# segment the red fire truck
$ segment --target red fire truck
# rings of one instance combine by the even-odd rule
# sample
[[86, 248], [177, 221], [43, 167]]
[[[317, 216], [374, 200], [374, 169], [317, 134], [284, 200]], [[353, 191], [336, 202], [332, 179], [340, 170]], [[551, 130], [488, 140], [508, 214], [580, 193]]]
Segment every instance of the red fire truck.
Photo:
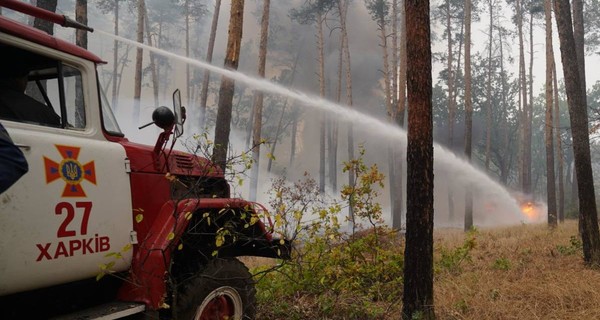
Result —
[[[124, 317], [136, 317], [188, 319], [253, 319], [255, 307], [254, 282], [248, 270], [236, 257], [243, 256], [287, 258], [291, 247], [286, 240], [272, 238], [272, 226], [264, 208], [256, 203], [230, 197], [230, 189], [221, 169], [207, 159], [173, 149], [173, 141], [182, 134], [185, 110], [181, 105], [178, 90], [174, 94], [173, 110], [161, 106], [152, 115], [153, 123], [163, 129], [154, 146], [141, 145], [128, 140], [121, 131], [99, 84], [96, 67], [105, 62], [93, 53], [22, 23], [0, 16], [0, 85], [20, 75], [28, 82], [26, 91], [8, 93], [0, 88], [0, 121], [25, 155], [29, 165], [29, 172], [0, 196], [0, 319], [114, 319]], [[67, 27], [90, 29], [66, 17], [15, 0], [0, 0], [0, 6]]]

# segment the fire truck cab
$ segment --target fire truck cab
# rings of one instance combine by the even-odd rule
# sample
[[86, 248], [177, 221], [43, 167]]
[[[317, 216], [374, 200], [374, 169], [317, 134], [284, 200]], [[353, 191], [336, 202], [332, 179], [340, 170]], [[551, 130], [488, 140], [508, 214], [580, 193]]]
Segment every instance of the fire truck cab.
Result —
[[[185, 116], [178, 93], [174, 93], [174, 110], [162, 106], [154, 112], [152, 121], [163, 129], [153, 147], [130, 142], [122, 133], [99, 84], [96, 67], [104, 62], [92, 52], [0, 15], [0, 121], [27, 159], [29, 171], [0, 197], [0, 319], [50, 318], [67, 319], [114, 319], [138, 314], [153, 317], [184, 319], [251, 319], [254, 315], [254, 283], [248, 270], [236, 257], [245, 255], [284, 258], [289, 255], [289, 243], [282, 239], [274, 239], [266, 210], [258, 204], [230, 197], [229, 186], [220, 168], [204, 158], [175, 150], [170, 142], [179, 137]], [[0, 6], [68, 26], [87, 28], [67, 18], [18, 1], [2, 0]], [[7, 85], [16, 79], [28, 82], [25, 91]]]

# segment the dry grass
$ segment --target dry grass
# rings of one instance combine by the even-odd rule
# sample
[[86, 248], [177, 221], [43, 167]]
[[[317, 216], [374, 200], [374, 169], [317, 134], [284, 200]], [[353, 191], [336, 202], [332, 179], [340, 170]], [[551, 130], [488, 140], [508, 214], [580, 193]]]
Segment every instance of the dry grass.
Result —
[[[462, 272], [455, 274], [441, 273], [437, 275], [434, 284], [434, 297], [436, 312], [439, 319], [600, 319], [600, 270], [594, 270], [584, 267], [581, 250], [574, 254], [565, 254], [558, 250], [558, 246], [570, 247], [570, 237], [577, 234], [577, 222], [569, 221], [554, 230], [550, 230], [544, 225], [527, 225], [502, 229], [480, 230], [476, 238], [477, 245], [471, 253], [472, 261], [462, 265]], [[436, 246], [456, 247], [461, 244], [465, 236], [462, 232], [443, 230], [435, 234]]]
[[[476, 246], [469, 254], [471, 259], [461, 262], [459, 271], [440, 270], [435, 274], [434, 287], [435, 311], [438, 319], [545, 319], [600, 319], [600, 271], [584, 267], [581, 249], [569, 253], [557, 247], [571, 248], [571, 237], [577, 234], [577, 221], [569, 221], [553, 230], [548, 229], [546, 225], [527, 225], [504, 228], [478, 230], [475, 239]], [[462, 246], [467, 236], [462, 230], [441, 229], [434, 232], [435, 260], [440, 261], [440, 248], [450, 250]], [[399, 302], [382, 306], [386, 311], [383, 319], [400, 319], [401, 296]], [[244, 262], [250, 267], [273, 263], [272, 259], [252, 258], [245, 258]], [[310, 308], [311, 303], [304, 301], [299, 297], [292, 303], [298, 308]], [[334, 319], [355, 319], [342, 315], [336, 315]]]

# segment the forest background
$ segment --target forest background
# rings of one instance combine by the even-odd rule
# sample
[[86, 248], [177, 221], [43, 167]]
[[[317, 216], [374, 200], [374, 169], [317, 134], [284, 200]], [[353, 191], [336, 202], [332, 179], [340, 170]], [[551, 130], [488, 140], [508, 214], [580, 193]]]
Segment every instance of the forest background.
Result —
[[[473, 92], [473, 165], [504, 185], [516, 195], [522, 198], [520, 129], [523, 125], [519, 113], [521, 107], [518, 54], [519, 46], [512, 1], [475, 1], [473, 8], [472, 64]], [[176, 61], [152, 54], [156, 64], [150, 66], [150, 52], [144, 52], [140, 118], [133, 119], [134, 93], [135, 47], [118, 42], [116, 61], [114, 40], [97, 33], [91, 33], [88, 47], [109, 62], [101, 68], [101, 81], [127, 136], [134, 141], [154, 143], [155, 132], [137, 130], [137, 126], [146, 123], [156, 105], [171, 105], [171, 91], [181, 88], [188, 113], [186, 132], [187, 141], [196, 134], [213, 134], [220, 75], [212, 75], [208, 93], [206, 128], [199, 127], [199, 108], [204, 70]], [[266, 144], [262, 154], [258, 200], [265, 202], [272, 178], [285, 174], [292, 181], [307, 172], [321, 182], [321, 187], [334, 197], [345, 179], [342, 162], [347, 160], [345, 132], [348, 124], [332, 122], [333, 117], [312, 111], [296, 101], [279, 96], [266, 95], [262, 122], [262, 136]], [[447, 19], [447, 2], [431, 1], [432, 40], [434, 88], [433, 95], [435, 141], [460, 155], [464, 147], [464, 79], [462, 75], [464, 36], [463, 1], [450, 1], [450, 20]], [[266, 78], [295, 90], [318, 94], [319, 58], [316, 24], [299, 16], [307, 1], [273, 1], [270, 10], [268, 46], [266, 61]], [[367, 5], [378, 1], [349, 1], [347, 20], [352, 76], [353, 107], [381, 119], [387, 119], [385, 76], [382, 50], [381, 25], [373, 8]], [[147, 1], [146, 43], [186, 56], [205, 61], [215, 5], [214, 1]], [[533, 110], [531, 156], [531, 192], [525, 196], [544, 203], [546, 190], [544, 140], [544, 23], [540, 3], [524, 2], [523, 26], [527, 90]], [[588, 1], [585, 5], [588, 100], [594, 169], [599, 170], [598, 121], [600, 117], [600, 85], [594, 68], [598, 62], [598, 35], [600, 28], [595, 21], [600, 11], [598, 1]], [[560, 118], [556, 126], [561, 142], [556, 164], [563, 160], [565, 211], [573, 215], [572, 155], [566, 99], [558, 50], [558, 40], [555, 32], [554, 43], [559, 89]], [[340, 38], [339, 17], [333, 9], [324, 15], [323, 40], [325, 98], [336, 101], [340, 55]], [[251, 149], [253, 97], [255, 91], [238, 82], [234, 100], [232, 126], [232, 155]], [[250, 75], [257, 75], [258, 48], [262, 2], [250, 0], [246, 4], [239, 70]], [[380, 144], [372, 128], [355, 125], [356, 144], [363, 144], [367, 151], [366, 163], [378, 163], [382, 172], [388, 172], [388, 148]], [[88, 24], [96, 29], [115, 33], [115, 1], [89, 1]], [[119, 1], [117, 34], [130, 39], [136, 39], [137, 1]], [[448, 141], [449, 94], [448, 85], [448, 25], [451, 29], [454, 77], [456, 110], [453, 142]], [[213, 59], [215, 65], [221, 65], [224, 58], [230, 3], [226, 0], [221, 2]], [[486, 199], [475, 205], [475, 223], [480, 226], [519, 223], [518, 218], [510, 217], [489, 219], [483, 218]], [[436, 201], [436, 225], [461, 225], [463, 221], [449, 221], [447, 201]], [[385, 20], [388, 71], [392, 68], [391, 6], [387, 8]], [[452, 188], [452, 173], [436, 168], [436, 192]], [[324, 169], [319, 161], [322, 117], [327, 117], [325, 155], [329, 162]], [[57, 12], [73, 15], [74, 1], [59, 1]], [[248, 198], [248, 178], [240, 177], [237, 192]], [[56, 33], [74, 39], [74, 32], [57, 27]], [[385, 191], [380, 198], [385, 208], [389, 208], [389, 194]], [[492, 11], [491, 55], [489, 50], [490, 7]], [[493, 89], [489, 98], [486, 91], [489, 78]], [[461, 203], [457, 201], [455, 211], [462, 212]], [[391, 224], [391, 214], [384, 214], [384, 219]], [[492, 121], [485, 119], [490, 109]], [[183, 138], [180, 148], [187, 148]]]

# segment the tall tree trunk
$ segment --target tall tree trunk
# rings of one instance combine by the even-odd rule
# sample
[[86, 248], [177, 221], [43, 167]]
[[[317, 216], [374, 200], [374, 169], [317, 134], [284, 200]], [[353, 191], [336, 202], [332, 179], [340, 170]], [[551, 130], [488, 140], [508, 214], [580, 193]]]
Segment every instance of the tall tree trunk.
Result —
[[[404, 127], [405, 120], [406, 104], [407, 67], [407, 45], [405, 0], [403, 0], [399, 14], [400, 38], [398, 51], [399, 53], [398, 80], [398, 88], [397, 109], [395, 113], [396, 122], [400, 127]], [[396, 161], [393, 163], [396, 164], [394, 178], [394, 191], [395, 189], [394, 205], [398, 213], [394, 214], [396, 219], [393, 223], [392, 227], [398, 230], [402, 227], [402, 212], [404, 204], [404, 185], [403, 181], [404, 177], [403, 162], [403, 153], [401, 148], [396, 148], [397, 152], [395, 155]]]
[[[159, 88], [158, 77], [155, 60], [155, 56], [153, 52], [149, 52], [150, 62], [150, 66], [152, 78], [153, 90], [154, 104], [154, 108], [158, 108], [159, 100], [158, 102], [159, 96]], [[147, 8], [145, 8], [144, 15], [145, 15], [144, 20], [148, 45], [152, 47], [153, 45], [152, 36], [149, 21], [149, 17]]]
[[[473, 111], [471, 91], [472, 90], [471, 77], [471, 0], [465, 0], [465, 76], [465, 154], [469, 162], [471, 161], [472, 147], [472, 115]], [[465, 211], [464, 230], [467, 231], [473, 227], [473, 203], [471, 186], [467, 186], [465, 196]]]
[[526, 141], [527, 106], [527, 87], [525, 67], [523, 31], [522, 20], [523, 18], [521, 0], [516, 0], [517, 24], [519, 43], [519, 83], [521, 102], [519, 105], [519, 129], [521, 140], [520, 138], [519, 159], [519, 173], [522, 191], [527, 194], [531, 193], [528, 186], [528, 181], [525, 163], [526, 161], [525, 152], [526, 146], [525, 139]]
[[[81, 78], [76, 78], [76, 85], [77, 88], [76, 93], [75, 125], [78, 128], [84, 128], [86, 123], [85, 110], [85, 103], [83, 95], [83, 86]], [[87, 25], [88, 21], [87, 12], [87, 0], [76, 0], [76, 6], [75, 10], [76, 14], [76, 21], [85, 25]], [[76, 45], [83, 48], [87, 49], [88, 42], [87, 31], [80, 29], [76, 29]]]
[[[189, 8], [190, 4], [190, 0], [185, 0], [184, 5], [184, 11], [185, 33], [185, 56], [190, 58], [190, 37], [189, 33], [190, 25], [190, 12]], [[186, 64], [186, 99], [188, 106], [191, 100], [191, 93], [190, 72], [190, 68], [189, 64]]]
[[[350, 108], [353, 104], [352, 84], [351, 63], [349, 44], [346, 23], [346, 16], [349, 4], [347, 0], [338, 0], [338, 7], [340, 14], [340, 23], [344, 47], [343, 45], [346, 80], [346, 103]], [[352, 123], [348, 123], [348, 141], [347, 145], [348, 159], [351, 160], [354, 158], [354, 144], [353, 127]], [[350, 196], [349, 218], [351, 222], [352, 226], [354, 226], [354, 215], [353, 204], [354, 200], [352, 196]], [[354, 178], [354, 170], [350, 169], [348, 172], [348, 181], [350, 187], [354, 187], [355, 183]]]
[[[206, 60], [209, 63], [211, 63], [213, 54], [219, 15], [221, 3], [221, 0], [216, 0], [215, 5], [215, 10], [213, 14], [209, 39], [207, 51]], [[200, 104], [200, 118], [199, 122], [200, 130], [203, 130], [205, 125], [206, 119], [206, 107], [208, 94], [208, 90], [210, 77], [210, 72], [205, 69], [204, 73], [201, 91]]]
[[485, 163], [486, 171], [489, 171], [490, 167], [490, 156], [491, 142], [492, 120], [492, 85], [491, 87], [492, 79], [492, 60], [493, 38], [493, 10], [494, 8], [492, 0], [489, 0], [489, 18], [488, 51], [488, 69], [486, 89], [486, 99], [487, 103], [486, 118], [486, 133], [485, 156]]
[[502, 150], [504, 151], [504, 157], [501, 168], [501, 181], [504, 185], [508, 185], [509, 167], [509, 161], [510, 157], [509, 150], [510, 152], [509, 139], [508, 116], [507, 89], [507, 85], [506, 74], [504, 68], [503, 34], [501, 30], [499, 33], [500, 57], [500, 67], [502, 86], [502, 111], [501, 124], [502, 128], [503, 136]]
[[[34, 28], [44, 31], [52, 36], [54, 33], [54, 23], [48, 20], [43, 19], [35, 17], [33, 24]], [[53, 12], [56, 12], [57, 4], [57, 0], [37, 0], [37, 7]]]
[[[235, 83], [233, 79], [223, 76], [221, 82], [215, 131], [215, 138], [212, 159], [224, 172], [226, 168], [228, 147], [229, 143], [229, 137], [231, 126], [232, 102], [235, 89]], [[230, 18], [228, 34], [227, 50], [224, 62], [224, 68], [232, 70], [237, 70], [239, 62], [240, 51], [242, 35], [244, 6], [244, 0], [232, 0], [231, 5]]]
[[[447, 62], [448, 76], [448, 134], [447, 141], [449, 150], [453, 150], [454, 138], [454, 128], [456, 120], [456, 101], [454, 83], [456, 74], [453, 70], [453, 45], [451, 11], [450, 0], [446, 0], [446, 20], [447, 36], [448, 58]], [[449, 187], [448, 190], [448, 211], [449, 221], [453, 222], [455, 218], [454, 215], [454, 191]]]
[[528, 99], [527, 108], [524, 109], [526, 114], [525, 133], [524, 165], [525, 173], [525, 192], [529, 194], [533, 194], [532, 175], [532, 132], [533, 110], [533, 38], [533, 14], [530, 14], [529, 28], [530, 34], [530, 39], [529, 43], [530, 47], [529, 76], [528, 87]]
[[592, 168], [591, 163], [587, 108], [583, 94], [582, 85], [580, 80], [579, 65], [577, 61], [577, 55], [570, 10], [569, 0], [555, 0], [554, 5], [556, 22], [559, 35], [561, 55], [568, 102], [572, 134], [576, 176], [577, 176], [579, 200], [579, 220], [583, 243], [584, 261], [589, 265], [600, 266], [600, 238]]
[[[582, 96], [587, 110], [587, 89], [585, 75], [585, 62], [584, 39], [583, 5], [583, 2], [580, 0], [573, 0], [572, 4], [573, 18], [573, 30], [575, 45], [575, 49], [577, 57], [577, 62], [579, 66], [579, 78], [581, 86]], [[578, 200], [577, 193], [577, 188], [573, 188], [574, 192], [574, 200]], [[576, 209], [578, 204], [574, 201]], [[579, 178], [576, 175], [575, 179]]]
[[433, 171], [433, 142], [431, 57], [430, 36], [429, 1], [406, 0], [407, 56], [410, 61], [407, 71], [408, 77], [409, 124], [408, 129], [407, 164], [407, 220], [404, 274], [404, 286], [402, 319], [435, 319], [433, 287], [433, 220], [434, 216], [433, 199], [434, 176]]
[[[320, 97], [325, 98], [325, 70], [324, 39], [323, 26], [325, 22], [325, 16], [319, 12], [317, 16], [317, 47], [318, 53], [319, 75], [318, 73], [319, 81], [319, 89]], [[325, 148], [326, 138], [325, 118], [322, 114], [319, 121], [320, 125], [319, 146], [320, 147], [319, 154], [319, 190], [321, 193], [325, 193], [325, 182], [326, 178], [325, 173]]]
[[[337, 192], [337, 179], [338, 167], [337, 160], [338, 138], [338, 123], [336, 118], [332, 117], [330, 121], [329, 140], [328, 138], [329, 152], [328, 156], [329, 164], [329, 176], [330, 184], [334, 193]], [[343, 50], [344, 46], [343, 42], [344, 38], [340, 36], [340, 44], [338, 62], [338, 68], [336, 92], [336, 102], [341, 104], [341, 98], [343, 82], [343, 71], [344, 63], [343, 56], [344, 52]]]
[[[113, 49], [113, 63], [112, 82], [112, 106], [115, 111], [118, 107], [118, 99], [117, 90], [118, 86], [117, 83], [117, 79], [121, 76], [118, 72], [118, 56], [119, 42], [116, 40], [114, 40]], [[119, 36], [119, 1], [115, 0], [114, 19], [114, 34]]]
[[553, 128], [553, 53], [552, 32], [551, 9], [551, 0], [544, 0], [545, 21], [546, 57], [546, 74], [545, 93], [546, 111], [545, 118], [546, 122], [545, 129], [546, 161], [547, 191], [548, 219], [548, 225], [554, 228], [557, 224], [556, 195], [556, 186], [554, 166]]
[[560, 104], [558, 90], [558, 86], [556, 66], [554, 55], [552, 57], [553, 86], [554, 102], [554, 122], [556, 146], [556, 156], [558, 160], [558, 169], [557, 167], [558, 175], [557, 179], [558, 189], [558, 219], [560, 223], [564, 222], [565, 199], [564, 186], [564, 156], [562, 148], [562, 144], [560, 124]]
[[[136, 125], [139, 123], [142, 83], [142, 71], [143, 49], [138, 47], [136, 53], [135, 77], [134, 82], [134, 97], [133, 124]], [[143, 43], [144, 28], [145, 0], [137, 0], [137, 42], [139, 43]]]
[[[251, 175], [250, 196], [250, 201], [256, 201], [260, 163], [260, 149], [262, 142], [261, 134], [262, 124], [262, 113], [264, 96], [262, 91], [255, 91], [254, 100], [254, 105], [255, 113], [253, 131], [253, 142], [252, 155], [253, 163]], [[261, 22], [261, 34], [259, 48], [258, 77], [265, 78], [265, 71], [267, 50], [268, 32], [269, 22], [270, 0], [263, 0], [263, 10]]]

